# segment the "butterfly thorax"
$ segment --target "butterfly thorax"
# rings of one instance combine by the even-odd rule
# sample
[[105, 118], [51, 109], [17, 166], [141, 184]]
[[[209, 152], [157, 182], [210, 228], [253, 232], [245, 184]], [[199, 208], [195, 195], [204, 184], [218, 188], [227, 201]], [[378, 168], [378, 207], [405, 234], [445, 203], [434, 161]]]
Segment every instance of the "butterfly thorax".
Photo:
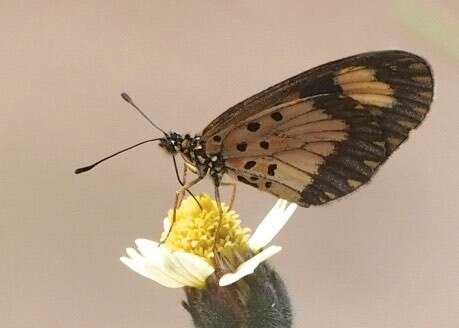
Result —
[[173, 155], [179, 153], [185, 161], [185, 162], [194, 167], [200, 176], [204, 176], [208, 173], [216, 182], [220, 182], [225, 171], [224, 160], [218, 154], [210, 156], [206, 153], [205, 142], [200, 135], [190, 136], [192, 135], [187, 134], [183, 136], [175, 132], [171, 132], [164, 138], [160, 142], [160, 146]]

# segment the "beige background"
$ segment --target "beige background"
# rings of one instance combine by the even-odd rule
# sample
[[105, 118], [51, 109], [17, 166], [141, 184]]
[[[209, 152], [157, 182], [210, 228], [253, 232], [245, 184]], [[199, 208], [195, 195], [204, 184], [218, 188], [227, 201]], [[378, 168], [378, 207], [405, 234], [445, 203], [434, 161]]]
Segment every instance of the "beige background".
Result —
[[[120, 99], [119, 92], [127, 90], [160, 126], [184, 132], [197, 132], [229, 106], [281, 80], [326, 61], [369, 50], [396, 48], [412, 51], [429, 59], [436, 73], [436, 96], [430, 116], [381, 170], [370, 185], [343, 200], [320, 208], [300, 209], [276, 241], [285, 249], [272, 260], [287, 282], [294, 303], [296, 327], [459, 327], [459, 235], [458, 198], [459, 58], [453, 47], [457, 39], [446, 40], [447, 33], [431, 34], [416, 30], [408, 7], [388, 1], [290, 1], [0, 1], [1, 118], [0, 123], [0, 326], [5, 328], [34, 327], [190, 327], [189, 317], [179, 306], [183, 291], [166, 289], [129, 271], [118, 259], [137, 236], [158, 239], [164, 214], [171, 205], [176, 184], [170, 159], [153, 144], [117, 158], [87, 175], [73, 176], [72, 170], [131, 144], [158, 134]], [[244, 185], [239, 188], [237, 208], [246, 223], [253, 228], [276, 200]], [[436, 1], [435, 7], [420, 0], [440, 32], [443, 22], [458, 23], [459, 5], [453, 1]], [[208, 180], [194, 191], [212, 191]]]

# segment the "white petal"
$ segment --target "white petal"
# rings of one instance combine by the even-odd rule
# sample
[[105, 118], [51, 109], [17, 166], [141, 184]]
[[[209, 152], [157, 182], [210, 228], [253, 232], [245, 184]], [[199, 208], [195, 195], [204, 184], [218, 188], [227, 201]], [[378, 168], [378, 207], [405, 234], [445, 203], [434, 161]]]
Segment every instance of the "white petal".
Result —
[[204, 284], [206, 280], [210, 275], [214, 273], [215, 269], [206, 261], [202, 258], [196, 255], [189, 253], [178, 251], [174, 253], [175, 259], [181, 263], [183, 267], [187, 270], [187, 272], [198, 280], [203, 284]]
[[179, 288], [185, 286], [170, 278], [165, 275], [159, 270], [153, 266], [149, 265], [144, 261], [135, 260], [121, 256], [120, 260], [132, 270], [145, 277], [155, 281], [160, 284], [166, 287], [173, 288]]
[[267, 215], [258, 226], [254, 233], [250, 238], [248, 242], [251, 249], [255, 252], [266, 246], [279, 232], [284, 226], [297, 208], [297, 206], [295, 203], [291, 203], [283, 199], [279, 199]]
[[171, 257], [171, 260], [173, 260], [174, 267], [176, 272], [182, 277], [185, 282], [186, 280], [186, 286], [195, 287], [203, 287], [205, 284], [205, 280], [196, 277], [190, 273], [187, 269], [176, 257], [174, 253], [173, 253]]
[[229, 285], [254, 272], [258, 265], [263, 262], [277, 253], [281, 251], [282, 248], [279, 246], [270, 246], [245, 262], [238, 267], [234, 273], [228, 273], [222, 276], [219, 281], [219, 286], [225, 286]]
[[186, 286], [194, 286], [197, 284], [202, 285], [201, 281], [194, 281], [192, 276], [188, 274], [185, 270], [181, 269], [181, 264], [177, 264], [172, 257], [171, 251], [165, 246], [161, 247], [155, 242], [144, 239], [137, 239], [136, 243], [142, 255], [139, 254], [135, 249], [131, 248], [126, 249], [127, 253], [132, 259], [122, 258], [121, 261], [135, 271], [143, 276], [151, 279], [167, 287], [176, 288]]
[[131, 248], [126, 248], [126, 252], [131, 259], [136, 260], [142, 260], [143, 258], [135, 249]]
[[173, 252], [172, 252], [166, 247], [160, 247], [160, 250], [164, 255], [161, 257], [164, 270], [170, 277], [186, 286], [194, 287], [198, 285], [200, 286], [203, 284], [199, 281], [195, 281], [197, 280], [185, 270], [183, 268], [182, 264], [174, 258]]
[[146, 262], [145, 264], [145, 268], [148, 273], [148, 278], [149, 278], [157, 282], [166, 287], [173, 288], [178, 288], [186, 286], [182, 282], [175, 279], [169, 275], [169, 272], [166, 272], [154, 264], [150, 262]]
[[[180, 254], [178, 257], [175, 251], [170, 258], [173, 262], [174, 267], [174, 271], [181, 276], [186, 285], [192, 287], [201, 288], [205, 286], [205, 282], [209, 274], [199, 276], [193, 273], [193, 270], [190, 270], [188, 263], [180, 261]], [[195, 255], [188, 254], [197, 258], [193, 263], [194, 266], [198, 263], [206, 268], [210, 266], [205, 260]], [[212, 270], [213, 273], [213, 267]]]
[[145, 268], [144, 263], [145, 262], [134, 260], [131, 258], [126, 257], [122, 257], [121, 256], [120, 261], [127, 266], [132, 270], [141, 275], [145, 277], [148, 277], [148, 273]]
[[146, 257], [147, 258], [154, 258], [158, 256], [159, 251], [158, 246], [159, 248], [159, 243], [146, 239], [137, 239], [136, 238], [135, 243], [142, 256]]
[[146, 239], [136, 239], [135, 242], [140, 252], [149, 262], [145, 262], [149, 269], [153, 270], [153, 268], [157, 269], [170, 278], [184, 285], [189, 286], [202, 285], [202, 281], [196, 279], [191, 275], [189, 274], [187, 270], [183, 268], [182, 264], [175, 259], [173, 253], [165, 246], [159, 247], [159, 243]]

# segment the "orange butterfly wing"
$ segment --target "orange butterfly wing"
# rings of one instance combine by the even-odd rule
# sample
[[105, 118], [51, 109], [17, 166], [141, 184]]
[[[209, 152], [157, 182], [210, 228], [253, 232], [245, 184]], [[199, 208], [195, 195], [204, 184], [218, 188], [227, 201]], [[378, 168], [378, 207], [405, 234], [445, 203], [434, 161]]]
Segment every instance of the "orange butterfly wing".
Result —
[[240, 181], [305, 206], [321, 204], [348, 194], [369, 180], [381, 163], [408, 137], [408, 133], [422, 121], [429, 109], [433, 94], [433, 80], [428, 64], [418, 56], [400, 51], [386, 51], [358, 55], [320, 66], [276, 85], [234, 106], [214, 120], [203, 132], [203, 138], [206, 142], [206, 151], [209, 155], [221, 154], [229, 173], [233, 175]]

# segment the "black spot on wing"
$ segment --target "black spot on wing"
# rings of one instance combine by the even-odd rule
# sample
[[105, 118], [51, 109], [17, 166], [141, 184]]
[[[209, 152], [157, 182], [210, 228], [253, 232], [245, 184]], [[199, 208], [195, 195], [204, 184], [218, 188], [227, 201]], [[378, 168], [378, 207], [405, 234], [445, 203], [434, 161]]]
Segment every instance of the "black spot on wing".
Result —
[[260, 123], [256, 122], [250, 122], [249, 124], [248, 122], [247, 129], [252, 132], [256, 132], [260, 127]]
[[242, 152], [246, 151], [247, 147], [247, 142], [242, 142], [238, 144], [237, 144], [236, 148], [237, 150]]
[[259, 144], [261, 148], [266, 149], [270, 148], [269, 147], [269, 143], [266, 141], [261, 141]]
[[277, 121], [281, 121], [283, 118], [282, 114], [279, 112], [272, 112], [274, 113], [270, 113], [272, 114], [270, 115], [273, 120]]
[[239, 175], [237, 177], [238, 181], [239, 181], [246, 184], [256, 188], [258, 188], [258, 184], [251, 182], [244, 177]]
[[277, 164], [270, 164], [268, 167], [268, 175], [273, 176], [275, 175], [275, 171], [277, 168]]
[[247, 161], [244, 166], [245, 169], [249, 169], [253, 168], [256, 164], [256, 162], [251, 160], [252, 161]]

